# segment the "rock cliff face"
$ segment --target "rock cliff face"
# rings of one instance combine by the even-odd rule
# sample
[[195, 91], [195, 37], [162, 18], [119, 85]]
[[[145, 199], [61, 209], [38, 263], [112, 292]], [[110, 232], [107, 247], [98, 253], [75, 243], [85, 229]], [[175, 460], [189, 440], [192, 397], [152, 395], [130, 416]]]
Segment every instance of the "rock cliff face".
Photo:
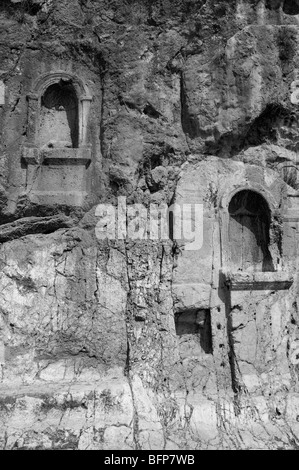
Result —
[[[299, 149], [299, 0], [293, 0], [1, 0], [0, 8], [0, 349], [0, 448], [5, 449], [299, 449], [299, 322], [297, 260], [299, 205], [298, 153]], [[153, 210], [169, 211], [169, 237], [153, 236], [153, 223], [160, 224], [158, 211], [140, 237], [142, 226]], [[118, 231], [104, 237], [116, 208]], [[194, 228], [195, 240], [188, 237], [187, 223]], [[135, 216], [135, 230], [128, 230]], [[120, 229], [121, 212], [125, 225]]]

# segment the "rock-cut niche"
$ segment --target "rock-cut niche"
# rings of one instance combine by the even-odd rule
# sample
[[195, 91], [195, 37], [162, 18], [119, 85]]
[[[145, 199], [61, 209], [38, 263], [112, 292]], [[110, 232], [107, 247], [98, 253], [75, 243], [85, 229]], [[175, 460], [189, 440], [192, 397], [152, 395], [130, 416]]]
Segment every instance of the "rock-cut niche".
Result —
[[199, 346], [201, 351], [208, 355], [213, 353], [211, 321], [210, 309], [191, 309], [180, 312], [175, 313], [175, 323], [176, 333], [184, 342], [184, 338], [190, 342], [190, 346]]
[[36, 204], [49, 205], [82, 206], [88, 195], [89, 174], [87, 170], [91, 162], [91, 149], [89, 129], [89, 114], [92, 98], [86, 85], [80, 78], [63, 71], [56, 72], [40, 76], [33, 85], [32, 92], [28, 94], [28, 118], [27, 139], [22, 152], [22, 159], [26, 166], [26, 194], [30, 200]]
[[78, 148], [79, 142], [79, 129], [78, 106], [78, 101], [75, 90], [71, 82], [61, 79], [59, 82], [51, 85], [47, 88], [41, 99], [40, 122], [38, 136], [39, 134], [39, 146], [51, 148], [59, 147]]
[[250, 190], [242, 190], [235, 194], [232, 198], [229, 204], [229, 227], [228, 234], [231, 254], [230, 255], [232, 266], [236, 271], [274, 271], [273, 261], [269, 250], [270, 236], [270, 227], [271, 215], [269, 207], [265, 199], [259, 194]]

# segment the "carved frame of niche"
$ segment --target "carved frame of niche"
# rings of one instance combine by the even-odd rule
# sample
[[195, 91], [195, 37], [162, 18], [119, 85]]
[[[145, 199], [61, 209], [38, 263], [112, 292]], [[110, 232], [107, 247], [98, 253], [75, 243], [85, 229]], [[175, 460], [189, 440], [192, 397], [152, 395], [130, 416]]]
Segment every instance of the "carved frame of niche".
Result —
[[[87, 140], [87, 128], [90, 106], [92, 98], [87, 87], [79, 77], [64, 71], [56, 71], [58, 72], [48, 73], [41, 76], [34, 82], [31, 93], [27, 94], [28, 106], [27, 141], [24, 147], [22, 156], [27, 164], [40, 165], [46, 160], [49, 162], [54, 159], [62, 164], [85, 164], [87, 167], [91, 160], [91, 147]], [[58, 148], [52, 149], [39, 147], [38, 140], [39, 127], [41, 110], [41, 101], [44, 94], [49, 87], [60, 82], [62, 80], [71, 83], [75, 91], [78, 102], [78, 148]]]
[[274, 214], [279, 212], [279, 204], [274, 198], [271, 193], [258, 183], [252, 182], [250, 184], [246, 184], [231, 188], [223, 194], [220, 205], [219, 213], [220, 217], [221, 251], [221, 271], [229, 288], [233, 290], [252, 290], [285, 289], [289, 288], [293, 281], [292, 276], [287, 272], [282, 270], [282, 261], [277, 247], [273, 245], [269, 247], [272, 257], [277, 262], [274, 264], [275, 272], [257, 272], [253, 273], [244, 271], [231, 272], [229, 246], [229, 204], [233, 197], [239, 192], [245, 190], [255, 192], [264, 198], [268, 205], [272, 221]]

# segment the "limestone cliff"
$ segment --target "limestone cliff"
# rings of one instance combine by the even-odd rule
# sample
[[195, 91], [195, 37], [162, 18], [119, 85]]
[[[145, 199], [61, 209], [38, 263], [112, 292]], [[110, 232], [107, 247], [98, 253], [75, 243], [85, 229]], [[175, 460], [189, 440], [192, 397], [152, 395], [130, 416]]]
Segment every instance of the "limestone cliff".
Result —
[[[298, 152], [299, 148], [299, 0], [0, 0], [0, 14], [0, 449], [299, 449], [299, 321], [297, 259], [299, 208]], [[169, 216], [170, 237], [132, 236], [99, 237], [99, 207], [117, 208], [118, 217], [123, 203], [126, 217], [132, 205], [141, 204], [147, 220], [149, 208], [181, 207], [184, 212]], [[177, 220], [200, 224], [202, 238], [193, 249], [187, 236], [176, 236]], [[188, 208], [202, 208], [198, 219]]]

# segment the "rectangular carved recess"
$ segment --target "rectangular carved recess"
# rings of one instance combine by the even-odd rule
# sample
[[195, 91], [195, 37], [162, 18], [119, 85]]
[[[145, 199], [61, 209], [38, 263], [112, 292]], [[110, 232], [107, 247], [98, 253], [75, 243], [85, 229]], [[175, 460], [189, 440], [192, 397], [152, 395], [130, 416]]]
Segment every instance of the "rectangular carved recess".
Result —
[[30, 199], [34, 204], [49, 205], [55, 205], [82, 206], [87, 196], [86, 183], [86, 169], [89, 165], [91, 161], [91, 149], [87, 147], [75, 148], [67, 148], [41, 149], [34, 147], [24, 147], [23, 152], [23, 160], [27, 165], [26, 188]]
[[175, 315], [175, 320], [176, 334], [180, 337], [186, 336], [193, 337], [197, 337], [200, 344], [202, 350], [207, 354], [213, 354], [212, 341], [211, 321], [210, 310], [208, 309], [191, 309], [186, 311], [177, 312]]
[[225, 280], [226, 284], [230, 290], [282, 290], [289, 289], [294, 281], [293, 276], [287, 272], [281, 271], [276, 272], [229, 272], [223, 273]]

